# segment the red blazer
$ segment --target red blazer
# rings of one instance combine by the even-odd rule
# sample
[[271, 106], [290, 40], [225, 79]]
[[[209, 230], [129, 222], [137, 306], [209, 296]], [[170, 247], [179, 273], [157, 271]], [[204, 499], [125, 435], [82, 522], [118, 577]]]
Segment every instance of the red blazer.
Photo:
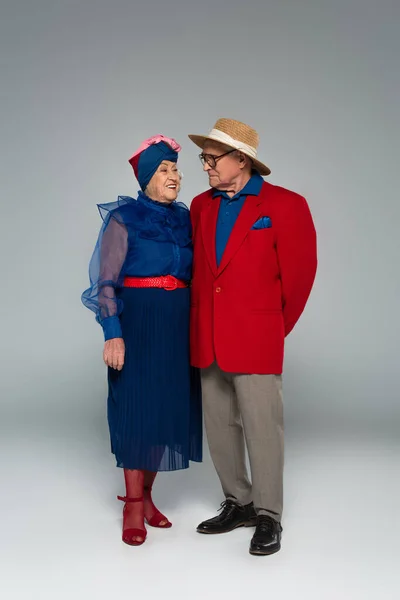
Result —
[[[311, 214], [305, 199], [294, 192], [264, 182], [259, 196], [247, 196], [231, 233], [219, 267], [216, 263], [216, 227], [220, 197], [212, 198], [213, 190], [209, 190], [194, 198], [190, 207], [193, 230], [194, 254], [190, 329], [192, 366], [207, 368], [215, 359], [222, 370], [230, 372], [266, 374], [283, 372], [284, 338], [292, 330], [304, 309], [314, 281], [317, 265], [316, 234]], [[252, 230], [253, 224], [262, 216], [270, 217], [272, 227]]]

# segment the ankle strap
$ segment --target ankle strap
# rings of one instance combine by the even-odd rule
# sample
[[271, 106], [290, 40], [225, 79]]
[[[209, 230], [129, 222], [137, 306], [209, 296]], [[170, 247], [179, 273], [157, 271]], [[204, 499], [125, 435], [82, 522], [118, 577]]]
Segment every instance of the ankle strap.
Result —
[[133, 498], [118, 496], [117, 495], [117, 499], [124, 502], [139, 502], [143, 500], [143, 497]]

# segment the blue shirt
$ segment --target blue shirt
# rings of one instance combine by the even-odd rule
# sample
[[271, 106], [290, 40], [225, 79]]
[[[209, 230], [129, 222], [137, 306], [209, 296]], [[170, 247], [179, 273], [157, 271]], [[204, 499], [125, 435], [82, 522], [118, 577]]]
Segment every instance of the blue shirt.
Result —
[[220, 196], [221, 200], [219, 210], [216, 229], [216, 255], [217, 265], [220, 264], [225, 248], [234, 225], [242, 207], [248, 195], [253, 195], [257, 196], [260, 192], [264, 180], [258, 172], [253, 172], [252, 176], [243, 189], [230, 198], [227, 193], [216, 189], [213, 194], [213, 198]]
[[172, 275], [181, 280], [190, 281], [191, 277], [193, 250], [192, 246], [190, 216], [189, 210], [184, 204], [175, 202], [170, 204], [153, 201], [140, 191], [137, 199], [120, 196], [117, 202], [98, 205], [103, 224], [89, 266], [90, 287], [82, 294], [82, 303], [94, 312], [97, 320], [103, 328], [105, 340], [122, 336], [119, 316], [124, 308], [117, 289], [123, 287], [124, 276], [145, 277]]

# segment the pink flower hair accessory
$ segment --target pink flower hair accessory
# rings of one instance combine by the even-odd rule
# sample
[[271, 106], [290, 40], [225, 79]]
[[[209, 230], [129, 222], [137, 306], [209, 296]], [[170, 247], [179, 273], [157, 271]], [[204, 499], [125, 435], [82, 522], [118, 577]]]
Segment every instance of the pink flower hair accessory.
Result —
[[129, 160], [130, 164], [135, 157], [139, 155], [145, 150], [152, 145], [160, 143], [162, 141], [169, 145], [172, 149], [178, 152], [181, 150], [181, 146], [172, 138], [166, 137], [161, 134], [153, 136], [144, 141], [141, 145], [135, 152]]

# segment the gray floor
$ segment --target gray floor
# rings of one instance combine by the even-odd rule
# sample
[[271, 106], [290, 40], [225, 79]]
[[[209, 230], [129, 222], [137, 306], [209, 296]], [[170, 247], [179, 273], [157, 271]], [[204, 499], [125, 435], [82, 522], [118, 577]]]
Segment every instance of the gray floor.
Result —
[[195, 465], [188, 471], [160, 475], [154, 494], [158, 503], [174, 523], [172, 530], [160, 531], [149, 528], [148, 539], [141, 548], [131, 548], [120, 542], [122, 505], [114, 497], [123, 491], [122, 477], [108, 452], [106, 422], [82, 418], [80, 425], [66, 420], [41, 427], [28, 422], [18, 429], [10, 423], [1, 436], [2, 476], [1, 512], [2, 520], [0, 543], [2, 572], [1, 597], [8, 600], [143, 598], [228, 598], [232, 600], [252, 597], [319, 600], [400, 599], [400, 586], [398, 573], [400, 528], [398, 516], [400, 445], [376, 435], [372, 439], [368, 432], [347, 434], [338, 438], [334, 430], [318, 437], [310, 431], [301, 436], [301, 427], [287, 426], [285, 485], [286, 500], [282, 551], [274, 556], [258, 558], [247, 554], [252, 529], [243, 529], [221, 536], [201, 536], [195, 532], [195, 524], [215, 513], [221, 499], [218, 482], [208, 457], [203, 465]]

